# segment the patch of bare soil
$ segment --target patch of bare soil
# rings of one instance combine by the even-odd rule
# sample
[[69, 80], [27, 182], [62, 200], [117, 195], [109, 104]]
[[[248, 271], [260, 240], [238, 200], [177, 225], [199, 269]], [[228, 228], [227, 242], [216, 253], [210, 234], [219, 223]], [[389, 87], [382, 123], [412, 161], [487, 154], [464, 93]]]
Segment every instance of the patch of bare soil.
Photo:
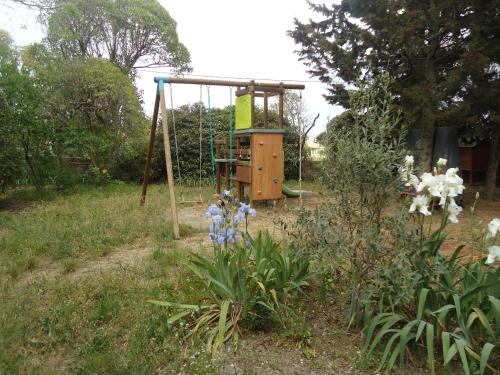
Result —
[[0, 200], [0, 212], [4, 211], [8, 212], [17, 213], [29, 208], [36, 204], [32, 201], [16, 199], [3, 199], [5, 200]]
[[[464, 195], [464, 204], [463, 211], [459, 217], [459, 223], [455, 224], [449, 224], [447, 227], [448, 237], [441, 247], [444, 254], [452, 254], [455, 249], [461, 245], [466, 245], [462, 254], [467, 254], [472, 255], [471, 242], [471, 229], [475, 221], [479, 229], [486, 230], [488, 224], [491, 219], [500, 217], [500, 200], [493, 201], [480, 198], [475, 208], [474, 217], [471, 214], [470, 209], [474, 203], [476, 191], [473, 186], [467, 188], [467, 191]], [[479, 255], [477, 253], [473, 255]]]
[[[362, 333], [348, 330], [345, 325], [344, 307], [333, 301], [328, 302], [312, 301], [311, 306], [306, 313], [307, 321], [311, 329], [311, 339], [306, 349], [303, 344], [295, 343], [289, 338], [285, 339], [277, 333], [254, 332], [246, 333], [240, 341], [239, 350], [235, 351], [226, 345], [220, 359], [222, 363], [220, 370], [220, 375], [267, 374], [276, 374], [298, 375], [309, 374], [313, 375], [332, 374], [348, 374], [359, 375], [374, 374], [378, 363], [369, 364], [363, 359], [360, 348], [362, 344]], [[408, 372], [417, 375], [427, 374], [423, 369], [412, 366]]]

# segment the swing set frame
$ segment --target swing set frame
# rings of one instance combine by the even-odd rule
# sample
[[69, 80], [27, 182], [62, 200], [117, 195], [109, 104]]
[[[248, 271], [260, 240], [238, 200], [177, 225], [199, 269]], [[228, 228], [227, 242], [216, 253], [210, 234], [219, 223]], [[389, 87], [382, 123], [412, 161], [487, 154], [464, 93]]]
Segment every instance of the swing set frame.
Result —
[[[188, 84], [212, 86], [216, 86], [237, 87], [239, 91], [243, 90], [252, 91], [260, 90], [267, 91], [280, 90], [280, 112], [282, 116], [283, 102], [283, 89], [302, 90], [306, 87], [300, 84], [290, 84], [270, 82], [241, 81], [172, 77], [165, 77], [157, 76], [153, 79], [157, 86], [153, 114], [144, 174], [140, 203], [142, 206], [145, 202], [151, 166], [151, 162], [153, 151], [159, 112], [161, 111], [162, 117], [162, 129], [164, 144], [164, 149], [167, 173], [167, 181], [169, 190], [170, 204], [174, 236], [175, 240], [180, 238], [180, 233], [173, 171], [171, 149], [168, 127], [168, 113], [165, 96], [165, 84]], [[282, 117], [279, 122], [282, 124]]]

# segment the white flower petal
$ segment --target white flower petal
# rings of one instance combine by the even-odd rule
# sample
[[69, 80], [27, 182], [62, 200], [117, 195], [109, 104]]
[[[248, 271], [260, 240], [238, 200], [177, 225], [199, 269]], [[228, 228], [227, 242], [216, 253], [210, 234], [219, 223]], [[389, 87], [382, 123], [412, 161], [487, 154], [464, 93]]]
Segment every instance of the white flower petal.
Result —
[[489, 250], [489, 254], [485, 263], [489, 265], [494, 263], [496, 261], [500, 261], [500, 246], [491, 246], [487, 249]]
[[497, 234], [500, 229], [500, 219], [498, 218], [493, 218], [488, 225], [488, 231], [487, 238], [492, 238], [496, 237]]

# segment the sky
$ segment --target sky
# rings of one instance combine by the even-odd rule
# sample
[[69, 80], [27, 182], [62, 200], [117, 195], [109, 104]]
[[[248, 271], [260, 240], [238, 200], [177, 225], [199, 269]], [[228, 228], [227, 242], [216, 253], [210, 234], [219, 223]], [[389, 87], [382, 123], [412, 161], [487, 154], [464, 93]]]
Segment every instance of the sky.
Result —
[[[340, 113], [343, 108], [327, 104], [322, 95], [326, 92], [325, 86], [306, 73], [306, 68], [294, 52], [298, 47], [287, 34], [287, 30], [292, 29], [294, 17], [304, 22], [317, 16], [309, 9], [305, 0], [214, 0], [210, 1], [196, 0], [179, 0], [175, 1], [159, 0], [177, 22], [177, 30], [180, 40], [190, 52], [194, 76], [204, 76], [240, 78], [247, 80], [303, 81], [306, 87], [302, 94], [311, 117], [321, 114], [316, 126], [311, 132], [313, 138], [324, 130], [327, 119]], [[4, 0], [0, 0], [0, 27], [9, 32], [17, 45], [21, 46], [40, 41], [43, 37], [43, 31], [36, 21], [37, 12]], [[151, 115], [155, 94], [155, 84], [152, 79], [156, 75], [168, 75], [168, 68], [148, 68], [141, 71], [137, 84], [144, 98], [144, 109], [147, 115]], [[200, 100], [200, 86], [173, 84], [172, 88], [174, 107]], [[229, 104], [230, 96], [229, 88], [212, 86], [210, 90], [210, 98], [212, 107], [223, 107]], [[207, 88], [203, 87], [203, 100], [207, 105]]]

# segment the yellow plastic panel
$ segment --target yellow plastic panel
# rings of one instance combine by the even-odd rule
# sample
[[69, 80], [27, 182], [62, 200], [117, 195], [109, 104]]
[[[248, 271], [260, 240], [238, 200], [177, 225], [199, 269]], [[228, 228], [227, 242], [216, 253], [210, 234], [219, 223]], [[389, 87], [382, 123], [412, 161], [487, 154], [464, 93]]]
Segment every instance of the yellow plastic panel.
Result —
[[240, 96], [236, 98], [235, 122], [235, 129], [245, 129], [250, 128], [252, 123], [251, 102], [251, 94]]

